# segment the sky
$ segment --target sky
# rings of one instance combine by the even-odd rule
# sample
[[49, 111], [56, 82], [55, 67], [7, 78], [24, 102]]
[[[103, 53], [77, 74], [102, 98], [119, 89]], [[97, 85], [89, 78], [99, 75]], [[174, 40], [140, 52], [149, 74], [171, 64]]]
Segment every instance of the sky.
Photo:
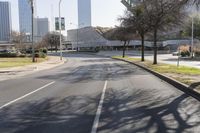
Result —
[[[114, 26], [120, 24], [117, 20], [118, 17], [123, 15], [125, 8], [121, 3], [120, 0], [91, 0], [92, 4], [92, 26], [115, 27]], [[37, 0], [37, 9], [36, 13], [38, 17], [48, 17], [50, 22], [50, 30], [54, 29], [54, 17], [58, 16], [58, 6], [59, 0]], [[72, 29], [77, 27], [77, 0], [62, 0], [61, 11], [61, 16], [65, 16], [66, 30]], [[13, 30], [15, 30], [19, 31], [18, 7], [18, 0], [0, 0], [1, 1], [10, 1], [11, 3], [12, 26]], [[72, 24], [69, 23], [74, 23]]]

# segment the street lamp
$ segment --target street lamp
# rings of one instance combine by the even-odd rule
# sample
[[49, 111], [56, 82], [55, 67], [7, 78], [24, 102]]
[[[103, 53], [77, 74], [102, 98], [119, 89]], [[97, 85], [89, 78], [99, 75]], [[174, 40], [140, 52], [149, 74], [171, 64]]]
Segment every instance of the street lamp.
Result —
[[31, 5], [32, 19], [32, 62], [35, 62], [35, 55], [34, 42], [34, 2], [33, 4], [34, 0], [29, 0], [29, 1]]
[[180, 30], [179, 35], [180, 39], [179, 37], [178, 48], [178, 54], [177, 67], [179, 67], [180, 63], [180, 58], [181, 54], [180, 49], [181, 41], [183, 32], [184, 31]]
[[193, 12], [192, 17], [192, 31], [191, 35], [192, 33], [191, 42], [191, 53], [192, 55], [191, 56], [193, 59], [194, 55], [194, 13], [196, 13], [194, 10], [194, 6], [192, 9], [192, 14]]
[[62, 38], [61, 33], [61, 29], [62, 31], [61, 26], [61, 4], [62, 0], [60, 0], [59, 3], [59, 24], [60, 38], [60, 60], [62, 60], [62, 55], [63, 57], [62, 52], [62, 39], [61, 36]]

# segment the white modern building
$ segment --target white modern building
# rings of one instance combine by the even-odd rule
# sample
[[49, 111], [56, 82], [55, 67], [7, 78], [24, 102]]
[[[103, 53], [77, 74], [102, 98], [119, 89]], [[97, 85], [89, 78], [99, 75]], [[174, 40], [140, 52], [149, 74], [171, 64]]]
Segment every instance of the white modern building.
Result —
[[78, 0], [78, 27], [81, 28], [91, 26], [91, 0]]
[[39, 40], [41, 40], [43, 36], [44, 37], [49, 31], [49, 22], [48, 18], [38, 18], [36, 19], [37, 23], [37, 35]]
[[[111, 29], [110, 28], [94, 27], [84, 27], [84, 28], [69, 30], [68, 31], [68, 41], [71, 42], [72, 46], [73, 49], [84, 50], [93, 50], [97, 48], [100, 49], [120, 49], [122, 46], [123, 48], [123, 42], [115, 40], [110, 40], [110, 38], [106, 37], [105, 34], [107, 32]], [[141, 46], [141, 41], [137, 40], [132, 40], [129, 45], [130, 47], [134, 47]], [[152, 42], [145, 41], [145, 46], [150, 48], [154, 45], [153, 44]]]
[[0, 41], [10, 42], [8, 41], [10, 41], [11, 31], [11, 11], [10, 4], [11, 3], [7, 2], [0, 1]]

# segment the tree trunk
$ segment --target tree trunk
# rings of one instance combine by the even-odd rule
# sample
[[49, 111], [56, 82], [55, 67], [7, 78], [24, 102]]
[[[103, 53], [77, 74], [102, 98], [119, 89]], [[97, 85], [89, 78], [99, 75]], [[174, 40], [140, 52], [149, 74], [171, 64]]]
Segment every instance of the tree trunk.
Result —
[[154, 59], [153, 64], [157, 64], [157, 29], [155, 27], [154, 32]]
[[144, 35], [142, 33], [141, 38], [141, 48], [142, 46], [141, 55], [141, 61], [144, 62], [145, 61], [144, 56]]
[[51, 43], [51, 54], [53, 51], [53, 45]]
[[55, 46], [56, 46], [56, 54], [58, 51], [58, 47], [57, 42]]
[[123, 52], [123, 58], [125, 58], [126, 45], [126, 41], [124, 41]]

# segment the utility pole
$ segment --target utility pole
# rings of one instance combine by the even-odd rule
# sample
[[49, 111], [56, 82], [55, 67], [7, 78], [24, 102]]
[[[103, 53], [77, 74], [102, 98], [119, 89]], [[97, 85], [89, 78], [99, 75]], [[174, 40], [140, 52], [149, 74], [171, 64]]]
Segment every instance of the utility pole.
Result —
[[61, 36], [62, 37], [61, 33], [62, 35], [61, 29], [62, 31], [61, 26], [61, 4], [62, 0], [60, 0], [59, 3], [59, 24], [60, 36], [60, 60], [62, 60], [62, 55], [63, 57], [62, 52], [62, 39]]
[[32, 17], [32, 62], [35, 62], [35, 55], [34, 42], [34, 0], [30, 0], [31, 5]]
[[192, 32], [191, 45], [191, 56], [193, 59], [194, 55], [194, 16], [192, 16]]

